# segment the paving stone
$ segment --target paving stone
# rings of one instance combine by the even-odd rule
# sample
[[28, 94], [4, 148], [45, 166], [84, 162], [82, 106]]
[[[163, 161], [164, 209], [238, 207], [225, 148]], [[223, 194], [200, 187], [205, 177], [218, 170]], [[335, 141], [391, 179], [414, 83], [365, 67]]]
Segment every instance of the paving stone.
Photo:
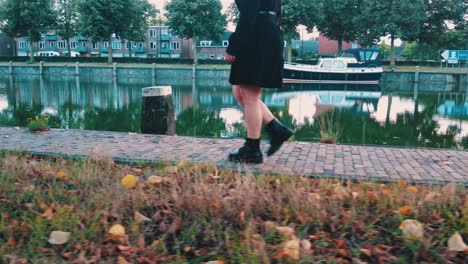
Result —
[[[265, 163], [256, 165], [231, 163], [226, 160], [228, 153], [237, 150], [244, 142], [240, 139], [217, 139], [175, 136], [149, 135], [99, 131], [53, 129], [45, 133], [31, 133], [26, 129], [22, 128], [18, 130], [10, 127], [0, 127], [0, 150], [10, 150], [34, 152], [68, 156], [72, 155], [83, 156], [99, 156], [132, 161], [144, 160], [165, 161], [186, 161], [198, 163], [215, 163], [218, 167], [249, 172], [255, 171], [281, 173], [292, 173], [300, 175], [334, 177], [357, 177], [361, 179], [402, 179], [420, 182], [455, 181], [468, 186], [468, 151], [365, 146], [345, 145], [334, 145], [304, 142], [286, 142], [283, 148], [272, 157], [265, 157]], [[264, 140], [261, 144], [263, 150], [268, 149], [268, 141]]]

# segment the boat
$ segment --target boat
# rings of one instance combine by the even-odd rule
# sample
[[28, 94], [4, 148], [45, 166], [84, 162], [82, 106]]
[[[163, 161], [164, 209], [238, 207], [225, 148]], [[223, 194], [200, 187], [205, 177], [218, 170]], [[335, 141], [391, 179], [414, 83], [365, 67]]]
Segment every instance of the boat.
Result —
[[293, 63], [285, 63], [284, 72], [284, 83], [341, 83], [348, 84], [352, 83], [367, 84], [378, 84], [383, 72], [380, 50], [372, 49], [357, 48], [355, 49], [349, 49], [342, 51], [338, 57], [334, 58], [321, 58], [316, 65], [312, 65]]

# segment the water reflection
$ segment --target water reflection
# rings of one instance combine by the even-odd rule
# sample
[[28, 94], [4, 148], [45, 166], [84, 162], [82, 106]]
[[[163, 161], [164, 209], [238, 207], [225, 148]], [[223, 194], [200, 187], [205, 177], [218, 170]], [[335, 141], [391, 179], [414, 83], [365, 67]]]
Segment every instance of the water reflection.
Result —
[[[185, 135], [215, 137], [245, 137], [242, 110], [231, 95], [231, 88], [223, 82], [196, 80], [155, 80], [121, 78], [117, 79], [95, 78], [86, 75], [79, 78], [67, 76], [40, 77], [36, 76], [0, 76], [0, 125], [17, 126], [25, 126], [27, 118], [44, 113], [53, 114], [56, 127], [80, 129], [140, 132], [142, 98], [141, 88], [153, 85], [173, 85], [173, 93], [178, 135]], [[463, 93], [426, 93], [420, 92], [424, 87], [407, 84], [409, 92], [402, 93], [382, 91], [378, 85], [348, 85], [324, 84], [302, 85], [286, 85], [281, 90], [271, 89], [264, 89], [263, 100], [283, 122], [296, 129], [296, 140], [316, 141], [320, 140], [321, 121], [331, 110], [335, 113], [333, 125], [342, 131], [339, 143], [456, 148], [468, 148], [468, 110], [467, 95]]]

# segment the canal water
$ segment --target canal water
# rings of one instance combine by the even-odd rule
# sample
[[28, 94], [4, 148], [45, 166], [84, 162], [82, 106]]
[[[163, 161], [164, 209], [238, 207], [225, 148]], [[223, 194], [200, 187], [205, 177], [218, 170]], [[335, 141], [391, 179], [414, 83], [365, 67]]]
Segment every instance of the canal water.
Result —
[[[263, 100], [279, 119], [296, 131], [294, 140], [303, 141], [319, 141], [324, 138], [335, 137], [340, 144], [356, 144], [468, 149], [468, 100], [466, 92], [451, 92], [451, 87], [442, 87], [436, 91], [427, 84], [400, 83], [394, 84], [386, 84], [377, 85], [342, 85], [330, 84], [286, 85], [281, 89], [264, 89]], [[51, 126], [58, 128], [129, 132], [140, 133], [142, 104], [141, 88], [156, 85], [171, 85], [173, 89], [173, 97], [176, 115], [176, 131], [178, 135], [220, 138], [245, 137], [242, 110], [231, 95], [231, 89], [226, 80], [159, 79], [155, 81], [138, 79], [61, 76], [36, 76], [2, 75], [0, 79], [0, 126], [26, 126], [28, 118], [47, 113], [51, 116]]]

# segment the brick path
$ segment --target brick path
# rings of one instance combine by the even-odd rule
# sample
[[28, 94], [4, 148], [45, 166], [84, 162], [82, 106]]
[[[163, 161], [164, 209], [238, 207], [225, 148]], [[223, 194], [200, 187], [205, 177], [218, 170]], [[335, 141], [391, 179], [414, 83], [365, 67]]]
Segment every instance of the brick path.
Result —
[[[240, 139], [218, 139], [172, 136], [149, 135], [126, 133], [55, 129], [44, 133], [32, 133], [24, 128], [17, 129], [9, 127], [0, 127], [0, 150], [11, 150], [26, 151], [38, 154], [55, 154], [69, 156], [95, 156], [110, 157], [117, 160], [134, 161], [181, 161], [217, 164], [218, 168], [240, 169], [244, 171], [251, 171], [268, 172], [312, 176], [366, 179], [392, 180], [401, 179], [414, 182], [440, 182], [455, 181], [468, 186], [468, 151], [426, 149], [344, 145], [329, 145], [305, 142], [287, 142], [280, 151], [272, 157], [266, 158], [265, 163], [257, 165], [240, 165], [227, 162], [226, 158], [229, 152], [236, 150], [244, 141]], [[268, 142], [263, 140], [261, 149], [266, 150]]]

